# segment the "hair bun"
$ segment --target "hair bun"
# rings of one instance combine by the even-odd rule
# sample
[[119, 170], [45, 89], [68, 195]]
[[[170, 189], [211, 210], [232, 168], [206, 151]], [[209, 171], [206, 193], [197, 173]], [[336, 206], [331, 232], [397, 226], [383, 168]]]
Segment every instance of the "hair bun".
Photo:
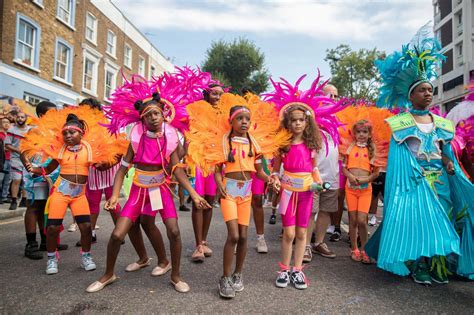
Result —
[[68, 115], [66, 119], [66, 122], [75, 121], [79, 122], [79, 120], [78, 116], [72, 113], [68, 114]]
[[138, 111], [140, 111], [141, 108], [143, 104], [143, 101], [141, 100], [137, 100], [134, 104], [134, 108]]
[[157, 102], [160, 102], [161, 99], [160, 94], [159, 92], [154, 92], [152, 95], [152, 99]]

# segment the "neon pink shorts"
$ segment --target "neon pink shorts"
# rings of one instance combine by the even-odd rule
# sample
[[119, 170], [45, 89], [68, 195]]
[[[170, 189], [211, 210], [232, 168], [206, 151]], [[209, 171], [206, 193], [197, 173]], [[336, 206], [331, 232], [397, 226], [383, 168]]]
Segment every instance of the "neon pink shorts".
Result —
[[[305, 191], [303, 192], [293, 192], [289, 203], [285, 213], [282, 217], [282, 226], [285, 227], [297, 226], [298, 227], [307, 228], [308, 226], [311, 215], [313, 203], [313, 191]], [[293, 208], [296, 202], [296, 212]]]
[[[99, 214], [100, 212], [100, 204], [102, 199], [102, 195], [104, 192], [105, 196], [106, 200], [107, 200], [112, 196], [113, 190], [113, 186], [102, 189], [96, 190], [90, 190], [88, 184], [86, 187], [86, 197], [89, 203], [90, 210], [91, 214]], [[115, 213], [119, 213], [121, 209], [120, 203], [116, 206]]]
[[157, 212], [159, 211], [162, 218], [163, 222], [170, 218], [177, 218], [177, 214], [172, 195], [168, 188], [164, 185], [160, 186], [161, 196], [163, 205], [163, 209], [155, 211], [152, 210], [148, 189], [139, 187], [134, 184], [132, 184], [129, 197], [123, 208], [123, 209], [120, 215], [122, 217], [126, 217], [130, 218], [132, 222], [135, 222], [137, 218], [141, 215], [145, 215], [155, 217]]
[[257, 177], [254, 173], [252, 176], [252, 194], [255, 195], [264, 195], [265, 191], [265, 182]]
[[196, 168], [195, 185], [195, 189], [197, 193], [201, 196], [215, 196], [216, 194], [217, 187], [214, 178], [214, 174], [212, 174], [206, 177], [205, 178], [199, 168]]

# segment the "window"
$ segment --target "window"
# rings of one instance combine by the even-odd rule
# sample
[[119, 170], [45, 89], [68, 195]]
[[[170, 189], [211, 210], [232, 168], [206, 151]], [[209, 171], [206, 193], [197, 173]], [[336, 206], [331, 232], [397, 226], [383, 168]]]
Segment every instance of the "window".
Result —
[[145, 61], [143, 57], [139, 57], [138, 68], [138, 74], [144, 77], [145, 75]]
[[41, 8], [42, 8], [43, 10], [44, 6], [43, 0], [32, 0], [33, 3], [37, 5]]
[[97, 97], [97, 91], [98, 71], [98, 67], [101, 55], [99, 55], [93, 51], [89, 51], [88, 49], [84, 49], [83, 52], [84, 57], [83, 62], [83, 72], [82, 91], [87, 93], [90, 95]]
[[40, 34], [41, 30], [39, 26], [33, 21], [28, 18], [19, 14], [17, 15], [16, 34], [16, 40], [15, 57], [14, 62], [18, 63], [31, 69], [39, 72], [39, 58]]
[[110, 55], [114, 57], [115, 57], [116, 47], [116, 36], [112, 31], [108, 30], [107, 37], [107, 43], [106, 52]]
[[156, 70], [155, 66], [151, 65], [150, 70], [150, 76], [152, 77], [156, 75]]
[[457, 56], [462, 56], [463, 54], [463, 46], [462, 42], [456, 46], [456, 52]]
[[72, 47], [68, 43], [61, 39], [57, 39], [56, 42], [55, 63], [54, 68], [54, 79], [66, 83], [71, 83], [72, 77]]
[[95, 44], [96, 44], [97, 38], [97, 20], [95, 16], [88, 12], [86, 16], [86, 26], [85, 35], [86, 39]]
[[74, 22], [75, 4], [75, 0], [58, 0], [57, 5], [57, 18], [62, 22], [71, 27], [74, 27]]
[[36, 96], [36, 95], [25, 92], [24, 91], [23, 99], [27, 102], [35, 106], [40, 102], [43, 101], [48, 101], [48, 99], [42, 97]]
[[132, 48], [126, 44], [125, 43], [124, 54], [124, 64], [127, 68], [131, 69], [132, 67]]

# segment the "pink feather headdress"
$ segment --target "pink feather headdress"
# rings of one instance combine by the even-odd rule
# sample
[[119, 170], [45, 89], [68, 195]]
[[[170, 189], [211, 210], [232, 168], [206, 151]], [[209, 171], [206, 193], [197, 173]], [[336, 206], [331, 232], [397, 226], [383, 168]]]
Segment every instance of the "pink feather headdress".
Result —
[[151, 82], [139, 75], [133, 75], [129, 80], [124, 77], [124, 84], [116, 89], [111, 97], [112, 103], [103, 107], [106, 116], [110, 121], [108, 128], [111, 133], [118, 133], [123, 128], [129, 125], [140, 121], [140, 116], [134, 105], [136, 101], [150, 98], [155, 92], [159, 93], [161, 98], [165, 104], [163, 112], [166, 120], [170, 124], [181, 131], [187, 130], [188, 126], [188, 117], [185, 107], [189, 104], [202, 98], [202, 91], [208, 87], [213, 82], [209, 73], [203, 72], [198, 69], [193, 69], [187, 66], [182, 68], [176, 67], [174, 73], [165, 73], [158, 77], [154, 77]]
[[[301, 76], [294, 85], [282, 78], [279, 79], [283, 82], [276, 82], [270, 79], [275, 91], [270, 93], [266, 93], [262, 95], [265, 101], [274, 103], [277, 109], [280, 113], [280, 119], [282, 118], [286, 110], [293, 105], [302, 105], [307, 108], [309, 113], [314, 119], [321, 129], [328, 133], [336, 146], [340, 140], [338, 129], [341, 124], [334, 114], [343, 109], [346, 104], [342, 101], [336, 101], [324, 95], [323, 90], [328, 81], [320, 83], [321, 76], [318, 69], [318, 75], [308, 90], [300, 90], [299, 87], [306, 75]], [[323, 137], [327, 148], [328, 144], [326, 137]]]

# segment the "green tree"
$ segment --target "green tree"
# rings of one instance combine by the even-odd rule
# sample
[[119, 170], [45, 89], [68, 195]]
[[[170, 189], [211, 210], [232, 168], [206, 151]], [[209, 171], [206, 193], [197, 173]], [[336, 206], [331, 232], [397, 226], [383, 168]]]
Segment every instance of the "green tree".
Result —
[[247, 88], [256, 93], [260, 93], [266, 90], [268, 86], [269, 75], [264, 66], [265, 60], [265, 56], [253, 42], [243, 38], [239, 38], [230, 43], [221, 40], [212, 43], [210, 48], [206, 51], [206, 57], [202, 67], [203, 70], [211, 73], [214, 78], [218, 79], [222, 83], [231, 87], [231, 91], [235, 93], [240, 93], [243, 88]]
[[378, 89], [380, 81], [380, 77], [373, 61], [385, 58], [385, 52], [375, 49], [361, 49], [357, 51], [353, 51], [348, 44], [342, 44], [334, 49], [328, 49], [325, 60], [329, 63], [332, 77], [331, 81], [338, 89], [340, 95], [348, 97], [359, 98], [364, 98], [371, 101], [375, 101], [378, 94]]

